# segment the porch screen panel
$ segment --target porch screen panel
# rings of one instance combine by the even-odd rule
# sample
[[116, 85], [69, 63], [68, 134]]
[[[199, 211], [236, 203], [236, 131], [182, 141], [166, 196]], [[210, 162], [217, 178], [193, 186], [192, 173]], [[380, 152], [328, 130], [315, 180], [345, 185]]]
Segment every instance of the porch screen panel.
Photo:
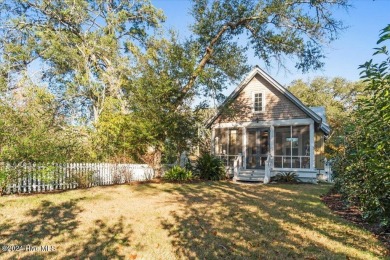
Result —
[[229, 143], [228, 148], [229, 152], [228, 154], [228, 158], [227, 158], [229, 162], [228, 164], [231, 166], [233, 166], [234, 162], [235, 159], [238, 154], [238, 153], [242, 153], [241, 136], [241, 129], [229, 129]]
[[292, 141], [293, 139], [292, 146], [292, 168], [310, 168], [310, 139], [309, 126], [307, 125], [305, 126], [292, 126]]
[[229, 132], [229, 155], [238, 155], [238, 153], [242, 153], [242, 129], [230, 129]]
[[227, 142], [226, 129], [225, 129], [217, 128], [219, 129], [215, 129], [215, 140], [214, 138], [215, 151], [214, 151], [216, 155], [226, 154], [227, 152]]
[[242, 142], [243, 144], [242, 140], [243, 130], [242, 128], [238, 128], [237, 131], [237, 145], [236, 156], [238, 153], [242, 153]]
[[275, 127], [275, 136], [274, 141], [275, 149], [274, 166], [277, 168], [310, 168], [310, 138], [309, 125], [303, 126], [285, 126]]
[[252, 169], [256, 168], [257, 147], [256, 138], [256, 130], [252, 130], [248, 129], [247, 135], [248, 139], [247, 146], [247, 163], [246, 165], [248, 169]]
[[260, 167], [265, 167], [266, 162], [269, 150], [269, 130], [262, 129], [259, 133], [259, 137], [260, 149]]
[[274, 147], [275, 147], [275, 151], [274, 166], [277, 168], [290, 168], [291, 166], [291, 150], [290, 152], [291, 146], [291, 142], [288, 141], [291, 136], [291, 127], [289, 126], [282, 126], [278, 127], [275, 127], [275, 139], [274, 137], [275, 142]]

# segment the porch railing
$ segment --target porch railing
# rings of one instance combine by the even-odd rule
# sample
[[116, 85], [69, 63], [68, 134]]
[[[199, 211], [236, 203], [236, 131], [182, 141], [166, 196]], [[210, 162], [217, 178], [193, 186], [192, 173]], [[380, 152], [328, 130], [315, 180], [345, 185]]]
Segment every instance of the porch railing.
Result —
[[265, 169], [264, 184], [266, 184], [270, 182], [271, 175], [272, 161], [272, 156], [268, 153], [266, 162], [265, 163]]
[[218, 154], [220, 155], [215, 155], [223, 161], [226, 167], [232, 167], [230, 168], [234, 167], [234, 160], [236, 159], [237, 155], [224, 155]]
[[234, 177], [237, 177], [240, 169], [242, 168], [242, 155], [240, 152], [236, 157], [234, 161], [233, 169]]
[[274, 167], [277, 168], [302, 168], [300, 169], [306, 168], [310, 168], [310, 156], [304, 156], [292, 155], [294, 156], [288, 155], [275, 155], [274, 158]]

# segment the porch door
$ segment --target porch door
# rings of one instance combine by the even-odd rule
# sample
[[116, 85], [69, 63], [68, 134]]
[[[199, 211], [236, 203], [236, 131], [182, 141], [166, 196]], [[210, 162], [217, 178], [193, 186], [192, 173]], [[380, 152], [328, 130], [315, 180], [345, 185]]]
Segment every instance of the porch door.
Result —
[[264, 128], [260, 129], [247, 129], [247, 158], [246, 169], [265, 169], [265, 164], [269, 150], [269, 137], [270, 133], [269, 128]]

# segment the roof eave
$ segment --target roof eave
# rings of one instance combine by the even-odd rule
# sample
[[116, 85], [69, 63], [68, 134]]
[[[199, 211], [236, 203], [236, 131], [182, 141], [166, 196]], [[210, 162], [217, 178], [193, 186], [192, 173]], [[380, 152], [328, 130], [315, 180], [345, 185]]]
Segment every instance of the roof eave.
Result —
[[[237, 96], [244, 87], [257, 73], [270, 83], [274, 87], [278, 90], [285, 96], [293, 103], [297, 106], [318, 124], [323, 125], [321, 117], [305, 105], [289, 91], [286, 89], [279, 83], [259, 67], [255, 65], [255, 67], [249, 74], [235, 89], [226, 99], [222, 104], [222, 105], [218, 107], [217, 112], [211, 119], [206, 122], [206, 128], [210, 128], [215, 121], [221, 113], [221, 108], [229, 101]], [[330, 131], [329, 127], [325, 127], [324, 133], [326, 130], [328, 135]]]
[[329, 135], [331, 130], [329, 125], [323, 123], [320, 125], [320, 129], [324, 132], [325, 135]]

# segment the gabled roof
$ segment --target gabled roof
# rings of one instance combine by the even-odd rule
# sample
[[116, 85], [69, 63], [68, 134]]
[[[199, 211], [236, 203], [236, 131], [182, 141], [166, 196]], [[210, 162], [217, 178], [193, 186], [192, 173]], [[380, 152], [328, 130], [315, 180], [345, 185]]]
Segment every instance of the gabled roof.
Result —
[[321, 106], [317, 106], [319, 107], [309, 107], [310, 109], [322, 118], [322, 122], [325, 123], [327, 123], [326, 118], [326, 114], [325, 107]]
[[325, 107], [321, 106], [319, 107], [309, 107], [309, 109], [310, 109], [322, 118], [322, 121], [320, 127], [322, 131], [326, 134], [329, 134], [330, 132], [330, 127], [328, 123], [327, 124], [326, 116], [326, 112]]
[[236, 98], [239, 94], [246, 86], [256, 75], [260, 75], [263, 78], [269, 83], [277, 90], [280, 92], [289, 100], [299, 108], [317, 123], [320, 125], [320, 129], [327, 135], [330, 133], [330, 129], [329, 125], [324, 122], [321, 116], [306, 106], [296, 97], [292, 93], [286, 89], [279, 83], [269, 75], [263, 70], [257, 66], [249, 73], [249, 74], [235, 89], [227, 98], [219, 108], [214, 116], [205, 124], [208, 129], [221, 114], [221, 108], [225, 106], [228, 102]]

